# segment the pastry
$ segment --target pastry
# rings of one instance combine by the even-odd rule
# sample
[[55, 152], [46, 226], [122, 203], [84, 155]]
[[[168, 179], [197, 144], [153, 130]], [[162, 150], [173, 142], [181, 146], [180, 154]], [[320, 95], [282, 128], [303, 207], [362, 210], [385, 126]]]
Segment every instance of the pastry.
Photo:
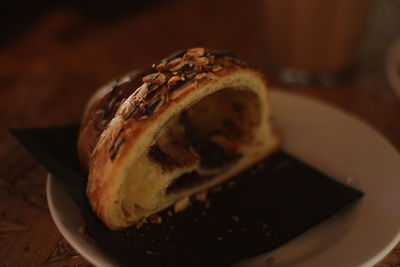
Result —
[[266, 83], [261, 73], [249, 67], [231, 53], [197, 48], [193, 48], [178, 52], [153, 65], [149, 70], [134, 72], [100, 89], [88, 102], [81, 126], [78, 144], [78, 151], [83, 168], [88, 171], [87, 197], [94, 211], [110, 229], [121, 229], [136, 223], [145, 218], [176, 203], [184, 203], [187, 198], [195, 193], [204, 191], [232, 177], [276, 150], [280, 143], [279, 135], [271, 127], [269, 106]]

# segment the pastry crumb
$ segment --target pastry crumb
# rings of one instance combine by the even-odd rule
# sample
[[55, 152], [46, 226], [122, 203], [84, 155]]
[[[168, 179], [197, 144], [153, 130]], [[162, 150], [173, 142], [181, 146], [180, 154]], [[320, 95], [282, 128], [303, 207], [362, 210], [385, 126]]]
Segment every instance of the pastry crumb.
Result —
[[153, 215], [149, 217], [149, 221], [152, 223], [156, 223], [158, 224], [162, 222], [162, 217], [157, 215]]
[[239, 216], [232, 216], [232, 219], [237, 222], [239, 222]]
[[205, 191], [198, 193], [195, 195], [196, 200], [204, 202], [207, 200], [207, 192]]
[[184, 210], [188, 207], [189, 203], [189, 197], [185, 197], [181, 199], [176, 202], [174, 206], [174, 210], [175, 212], [179, 212]]
[[138, 222], [134, 224], [137, 229], [140, 229], [146, 222], [147, 224], [147, 219], [145, 218], [144, 218]]
[[154, 253], [152, 251], [148, 250], [146, 252], [147, 254], [152, 255]]
[[220, 236], [216, 239], [219, 241], [221, 241], [225, 238], [221, 236]]

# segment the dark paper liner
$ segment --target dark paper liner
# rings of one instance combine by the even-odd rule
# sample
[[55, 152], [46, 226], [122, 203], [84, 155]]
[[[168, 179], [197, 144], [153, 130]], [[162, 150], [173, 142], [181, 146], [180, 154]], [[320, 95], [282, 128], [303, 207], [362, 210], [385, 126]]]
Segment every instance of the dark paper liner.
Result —
[[276, 153], [220, 186], [209, 191], [206, 202], [193, 200], [190, 207], [182, 212], [173, 214], [171, 209], [158, 213], [162, 219], [162, 223], [147, 223], [140, 228], [132, 227], [119, 231], [111, 231], [94, 215], [85, 196], [86, 176], [81, 173], [76, 151], [78, 125], [63, 127], [55, 127], [35, 129], [14, 129], [10, 132], [67, 188], [76, 202], [85, 220], [87, 233], [107, 255], [123, 266], [228, 266], [237, 261], [246, 257], [255, 256], [272, 250], [299, 235], [330, 217], [346, 205], [361, 197], [364, 193], [339, 183], [282, 151]]

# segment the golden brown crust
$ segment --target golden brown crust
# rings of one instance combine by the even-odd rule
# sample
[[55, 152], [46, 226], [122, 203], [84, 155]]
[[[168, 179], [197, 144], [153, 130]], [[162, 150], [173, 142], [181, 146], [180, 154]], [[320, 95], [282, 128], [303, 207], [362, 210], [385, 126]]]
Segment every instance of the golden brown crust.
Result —
[[[179, 52], [153, 65], [151, 70], [143, 74], [136, 74], [131, 79], [100, 90], [89, 103], [82, 123], [78, 146], [81, 163], [88, 165], [89, 175], [87, 193], [92, 208], [108, 227], [115, 229], [126, 227], [143, 217], [147, 216], [172, 204], [179, 199], [222, 181], [241, 171], [277, 148], [280, 140], [271, 129], [269, 122], [269, 113], [265, 82], [261, 74], [248, 67], [230, 53], [195, 48]], [[210, 140], [230, 153], [237, 153], [242, 150], [236, 165], [223, 172], [219, 171], [214, 180], [188, 190], [160, 197], [160, 192], [166, 192], [166, 186], [182, 174], [202, 171], [200, 159], [195, 157], [197, 152], [192, 148], [181, 154], [194, 157], [178, 168], [166, 170], [148, 157], [149, 148], [153, 145], [161, 130], [172, 123], [171, 119], [207, 96], [226, 88], [231, 88], [236, 91], [246, 90], [257, 96], [257, 110], [260, 114], [259, 125], [255, 129], [250, 144], [241, 144], [240, 150], [234, 143], [223, 136], [213, 135]], [[142, 201], [152, 194], [147, 202]], [[162, 204], [155, 201], [161, 199]], [[254, 116], [250, 112], [247, 116]], [[145, 191], [146, 196], [141, 198]], [[268, 141], [262, 139], [267, 137]], [[165, 181], [161, 182], [163, 176]]]
[[88, 103], [82, 120], [78, 142], [78, 152], [80, 157], [82, 168], [87, 169], [89, 162], [89, 158], [97, 142], [99, 137], [114, 116], [122, 101], [123, 101], [133, 93], [142, 83], [141, 77], [148, 72], [139, 71], [135, 71], [121, 78], [116, 80], [101, 88], [95, 93]]

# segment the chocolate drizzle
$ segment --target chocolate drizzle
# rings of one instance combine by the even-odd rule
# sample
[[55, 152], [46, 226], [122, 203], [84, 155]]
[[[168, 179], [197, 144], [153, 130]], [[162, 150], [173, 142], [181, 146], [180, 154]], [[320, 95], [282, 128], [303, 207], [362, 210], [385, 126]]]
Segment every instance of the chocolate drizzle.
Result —
[[150, 72], [150, 70], [139, 72], [134, 74], [129, 77], [129, 80], [122, 83], [120, 83], [120, 79], [116, 80], [113, 85], [107, 93], [104, 100], [99, 104], [103, 106], [100, 110], [101, 116], [96, 122], [95, 126], [97, 130], [103, 131], [108, 125], [108, 124], [114, 116], [122, 101], [129, 97], [138, 87], [140, 84], [142, 76]]
[[122, 132], [126, 129], [122, 128], [118, 131], [118, 132], [116, 136], [111, 144], [110, 148], [109, 146], [109, 151], [111, 160], [114, 160], [119, 150], [119, 149], [124, 142], [125, 142], [125, 138], [123, 137], [121, 137]]

